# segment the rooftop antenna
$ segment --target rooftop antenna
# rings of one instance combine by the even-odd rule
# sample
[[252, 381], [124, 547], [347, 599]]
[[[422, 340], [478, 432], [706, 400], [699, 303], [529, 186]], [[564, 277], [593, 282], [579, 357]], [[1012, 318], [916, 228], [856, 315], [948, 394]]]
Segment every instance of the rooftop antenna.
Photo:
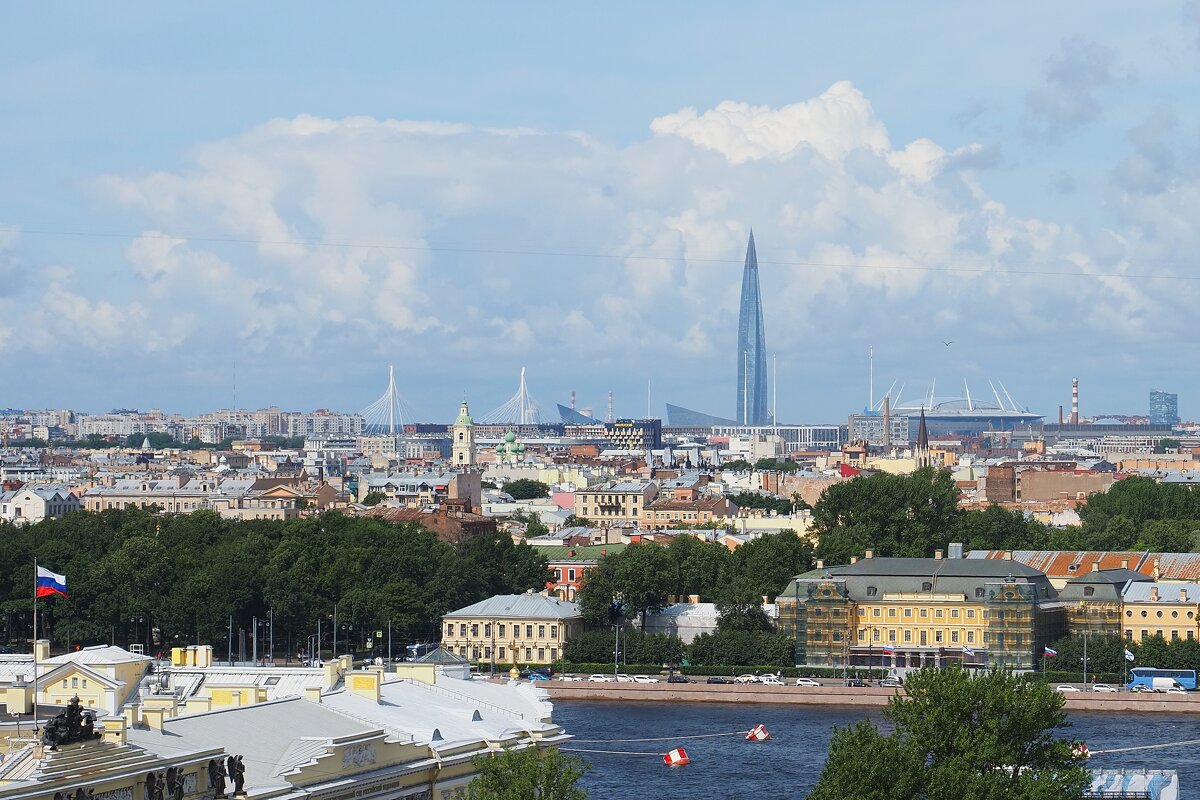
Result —
[[774, 427], [778, 425], [777, 418], [777, 354], [772, 354], [772, 379], [771, 383], [772, 387], [771, 425]]
[[868, 352], [869, 360], [869, 396], [868, 409], [873, 410], [875, 406], [874, 395], [874, 381], [873, 358], [873, 345], [871, 345]]

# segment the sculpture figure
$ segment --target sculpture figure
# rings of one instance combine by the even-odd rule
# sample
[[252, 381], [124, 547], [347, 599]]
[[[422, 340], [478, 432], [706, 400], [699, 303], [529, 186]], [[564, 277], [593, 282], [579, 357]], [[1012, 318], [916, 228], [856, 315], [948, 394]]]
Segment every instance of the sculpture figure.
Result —
[[229, 755], [227, 762], [227, 767], [230, 778], [234, 785], [234, 797], [244, 796], [244, 776], [245, 770], [242, 755]]
[[225, 795], [225, 773], [220, 764], [217, 760], [210, 760], [208, 763], [209, 786], [215, 790], [214, 798], [223, 798]]

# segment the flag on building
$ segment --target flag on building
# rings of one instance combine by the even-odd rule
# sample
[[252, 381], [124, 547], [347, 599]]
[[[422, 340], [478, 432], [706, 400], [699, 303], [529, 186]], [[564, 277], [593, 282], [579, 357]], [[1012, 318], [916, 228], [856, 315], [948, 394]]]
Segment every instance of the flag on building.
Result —
[[38, 565], [36, 575], [36, 597], [40, 598], [54, 595], [67, 596], [67, 581], [65, 576], [55, 573]]
[[1124, 653], [1125, 661], [1131, 662], [1135, 661], [1135, 655], [1129, 650], [1125, 648]]
[[964, 646], [962, 649], [962, 653], [966, 656], [975, 656], [975, 651], [968, 647]]
[[1056, 657], [1058, 654], [1058, 652], [1048, 646], [1044, 646], [1044, 655], [1048, 657]]
[[893, 645], [889, 643], [890, 644], [884, 644], [882, 647], [883, 652], [888, 654], [892, 654], [896, 651]]

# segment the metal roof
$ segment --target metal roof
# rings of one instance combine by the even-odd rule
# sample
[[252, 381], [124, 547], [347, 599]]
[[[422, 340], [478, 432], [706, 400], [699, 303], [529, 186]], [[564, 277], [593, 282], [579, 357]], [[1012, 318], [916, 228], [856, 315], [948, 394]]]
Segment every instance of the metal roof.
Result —
[[562, 600], [554, 596], [545, 596], [539, 593], [528, 592], [520, 595], [497, 595], [466, 607], [444, 614], [443, 619], [488, 617], [498, 619], [559, 619], [564, 620], [581, 618], [579, 606], [575, 603]]

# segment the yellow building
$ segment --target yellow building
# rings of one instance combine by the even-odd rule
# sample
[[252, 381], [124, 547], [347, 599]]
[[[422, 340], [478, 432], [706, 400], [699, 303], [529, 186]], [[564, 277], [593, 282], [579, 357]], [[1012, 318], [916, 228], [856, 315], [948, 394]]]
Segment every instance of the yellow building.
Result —
[[1139, 642], [1148, 637], [1157, 635], [1168, 641], [1177, 640], [1191, 640], [1199, 638], [1198, 627], [1200, 623], [1200, 583], [1175, 583], [1137, 582], [1128, 584], [1123, 597], [1122, 632], [1126, 639], [1133, 642]]
[[910, 668], [957, 663], [1031, 669], [1042, 646], [1066, 633], [1064, 611], [1044, 574], [1018, 563], [942, 557], [940, 550], [934, 558], [874, 558], [871, 550], [848, 566], [818, 568], [795, 579], [777, 599], [781, 629], [796, 636], [797, 664]]
[[442, 646], [451, 652], [473, 661], [494, 664], [547, 664], [561, 659], [566, 643], [583, 628], [582, 616], [577, 605], [544, 592], [538, 593], [529, 591], [520, 595], [499, 595], [447, 614], [442, 617]]

